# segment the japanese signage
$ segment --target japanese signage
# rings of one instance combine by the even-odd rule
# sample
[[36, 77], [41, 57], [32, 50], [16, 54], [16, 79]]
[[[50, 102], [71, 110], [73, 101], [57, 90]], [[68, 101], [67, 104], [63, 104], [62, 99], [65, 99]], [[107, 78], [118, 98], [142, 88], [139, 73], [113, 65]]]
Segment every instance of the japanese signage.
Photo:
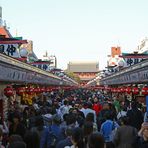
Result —
[[126, 63], [126, 65], [127, 67], [138, 63], [144, 61], [142, 60], [148, 59], [148, 54], [125, 54], [125, 53], [121, 56], [119, 56], [123, 58]]
[[107, 85], [116, 84], [124, 84], [128, 83], [132, 84], [130, 83], [135, 83], [140, 82], [138, 83], [148, 82], [148, 70], [138, 70], [140, 71], [135, 71], [131, 73], [125, 73], [121, 75], [115, 77], [101, 82], [101, 84], [104, 84], [102, 85], [107, 84], [105, 85], [109, 84]]
[[[125, 62], [126, 62], [127, 66], [131, 66], [131, 65], [137, 64], [137, 63], [142, 62], [144, 59], [146, 59], [146, 58], [137, 58], [137, 57], [134, 57], [134, 58], [124, 58]], [[147, 57], [148, 58], [148, 57]]]
[[36, 63], [31, 63], [31, 65], [46, 71], [49, 71], [50, 70], [49, 63], [50, 62], [34, 62]]
[[16, 44], [0, 44], [0, 53], [3, 53], [9, 56], [17, 58], [19, 57], [18, 45], [19, 46], [20, 45]]

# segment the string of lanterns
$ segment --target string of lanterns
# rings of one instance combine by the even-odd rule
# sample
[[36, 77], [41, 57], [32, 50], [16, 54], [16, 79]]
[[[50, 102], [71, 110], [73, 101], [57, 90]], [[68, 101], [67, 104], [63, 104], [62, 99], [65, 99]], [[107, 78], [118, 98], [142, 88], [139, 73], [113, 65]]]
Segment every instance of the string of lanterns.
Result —
[[96, 90], [103, 90], [108, 91], [114, 93], [124, 93], [131, 94], [131, 93], [135, 95], [137, 95], [141, 93], [143, 95], [148, 95], [148, 87], [146, 86], [142, 87], [144, 88], [134, 87], [136, 86], [132, 87], [130, 86], [124, 87], [126, 86], [120, 87], [112, 87], [98, 86], [92, 86], [87, 89]]
[[45, 92], [49, 92], [56, 91], [60, 89], [67, 90], [71, 90], [77, 88], [75, 87], [65, 86], [61, 87], [57, 86], [43, 87], [35, 87], [35, 88], [30, 86], [28, 87], [19, 87], [15, 89], [11, 86], [10, 85], [8, 86], [4, 89], [4, 95], [8, 97], [13, 96], [15, 93], [13, 92], [17, 92], [16, 93], [16, 94], [22, 96], [20, 95], [26, 94], [31, 95], [35, 93], [38, 94]]

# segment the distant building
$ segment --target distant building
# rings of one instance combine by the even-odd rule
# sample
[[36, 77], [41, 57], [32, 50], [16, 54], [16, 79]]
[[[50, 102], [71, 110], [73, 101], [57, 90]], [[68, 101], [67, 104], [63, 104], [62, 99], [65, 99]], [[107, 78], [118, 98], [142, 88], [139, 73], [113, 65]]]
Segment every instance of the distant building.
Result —
[[69, 62], [69, 64], [67, 66], [67, 70], [68, 72], [72, 72], [76, 74], [76, 75], [80, 77], [81, 83], [81, 84], [85, 84], [89, 81], [95, 78], [97, 74], [99, 71], [99, 62], [86, 62], [88, 61], [84, 62], [79, 62], [73, 61], [75, 62]]
[[119, 47], [111, 47], [111, 57], [113, 57], [121, 55], [121, 48]]

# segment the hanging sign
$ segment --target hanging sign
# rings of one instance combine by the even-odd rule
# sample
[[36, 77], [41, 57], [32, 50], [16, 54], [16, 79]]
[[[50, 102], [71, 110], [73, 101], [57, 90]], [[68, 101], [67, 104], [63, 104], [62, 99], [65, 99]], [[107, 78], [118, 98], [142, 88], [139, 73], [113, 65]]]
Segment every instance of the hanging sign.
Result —
[[19, 57], [19, 51], [18, 50], [19, 44], [0, 44], [0, 53], [3, 53], [9, 56], [17, 58]]

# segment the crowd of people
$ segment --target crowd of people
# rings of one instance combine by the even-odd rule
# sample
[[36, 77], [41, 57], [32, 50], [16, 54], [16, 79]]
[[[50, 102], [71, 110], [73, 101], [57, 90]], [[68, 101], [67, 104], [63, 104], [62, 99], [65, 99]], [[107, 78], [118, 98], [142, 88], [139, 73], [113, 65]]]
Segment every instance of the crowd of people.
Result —
[[42, 94], [37, 97], [33, 98], [33, 104], [29, 105], [25, 104], [22, 100], [21, 104], [16, 101], [9, 108], [8, 114], [8, 118], [4, 120], [1, 120], [0, 127], [0, 148], [148, 148], [148, 119], [147, 115], [144, 111], [141, 104], [135, 100], [129, 101], [125, 96], [124, 100], [120, 101], [115, 97], [113, 98], [107, 94], [103, 94], [102, 92], [84, 89], [80, 89], [76, 90], [62, 91], [57, 91], [49, 93]]

